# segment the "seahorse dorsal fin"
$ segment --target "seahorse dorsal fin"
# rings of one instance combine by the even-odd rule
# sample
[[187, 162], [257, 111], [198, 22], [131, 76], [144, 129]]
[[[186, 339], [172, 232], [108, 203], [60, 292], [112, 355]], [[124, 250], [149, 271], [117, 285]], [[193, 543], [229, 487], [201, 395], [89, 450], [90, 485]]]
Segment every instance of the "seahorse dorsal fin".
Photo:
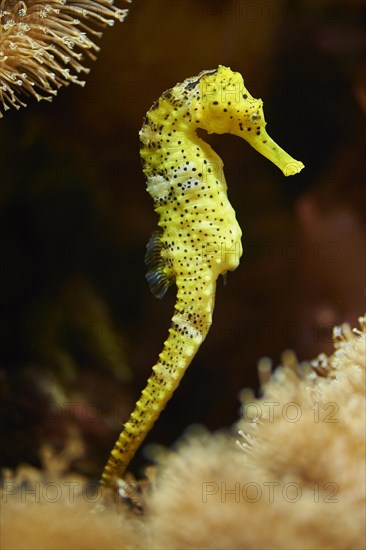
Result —
[[162, 256], [163, 244], [161, 240], [162, 233], [158, 230], [155, 230], [152, 234], [147, 244], [146, 248], [145, 263], [148, 269], [146, 276], [150, 289], [154, 296], [160, 299], [163, 298], [167, 290], [173, 281], [167, 272], [166, 259]]

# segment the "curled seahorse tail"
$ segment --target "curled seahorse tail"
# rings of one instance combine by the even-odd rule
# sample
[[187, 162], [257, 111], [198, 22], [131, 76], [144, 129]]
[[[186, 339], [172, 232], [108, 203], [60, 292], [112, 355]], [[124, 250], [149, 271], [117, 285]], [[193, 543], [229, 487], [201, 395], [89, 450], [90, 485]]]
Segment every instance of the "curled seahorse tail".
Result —
[[[182, 290], [178, 285], [178, 297], [168, 337], [164, 343], [164, 347], [142, 393], [112, 450], [102, 475], [101, 481], [103, 485], [112, 486], [115, 481], [122, 477], [129, 463], [170, 399], [208, 332], [212, 319], [213, 301], [211, 292], [201, 297], [201, 310], [203, 314], [197, 315], [187, 300], [179, 296], [188, 290]], [[184, 283], [184, 289], [190, 286], [190, 281]]]

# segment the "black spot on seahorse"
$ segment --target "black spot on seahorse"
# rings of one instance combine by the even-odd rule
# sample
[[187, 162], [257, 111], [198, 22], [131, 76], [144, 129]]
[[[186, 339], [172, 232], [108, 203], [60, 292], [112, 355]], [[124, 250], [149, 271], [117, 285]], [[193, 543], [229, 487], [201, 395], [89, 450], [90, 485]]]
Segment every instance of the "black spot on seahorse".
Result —
[[198, 79], [194, 81], [187, 84], [185, 88], [187, 89], [191, 89], [195, 88], [198, 84], [200, 82], [201, 78], [198, 78]]
[[204, 75], [202, 76], [211, 76], [217, 73], [218, 71], [218, 69], [216, 69], [209, 71], [209, 70], [204, 72]]
[[192, 82], [189, 82], [185, 87], [185, 89], [194, 89], [198, 84], [202, 78], [203, 77], [210, 76], [216, 73], [217, 73], [217, 69], [211, 71], [207, 71], [200, 75], [197, 79]]

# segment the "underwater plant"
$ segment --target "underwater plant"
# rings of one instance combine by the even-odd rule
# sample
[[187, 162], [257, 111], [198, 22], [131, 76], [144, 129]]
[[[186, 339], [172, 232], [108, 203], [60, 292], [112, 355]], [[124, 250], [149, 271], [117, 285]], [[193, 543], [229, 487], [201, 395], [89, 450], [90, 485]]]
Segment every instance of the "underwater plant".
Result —
[[159, 216], [159, 230], [154, 232], [147, 246], [146, 261], [148, 270], [147, 279], [154, 295], [161, 299], [170, 285], [176, 283], [177, 297], [168, 338], [144, 390], [112, 451], [102, 476], [102, 484], [109, 485], [122, 476], [131, 459], [177, 387], [183, 375], [211, 327], [217, 277], [238, 266], [242, 252], [241, 231], [227, 196], [227, 188], [221, 159], [196, 133], [197, 128], [219, 134], [230, 133], [245, 139], [259, 152], [281, 169], [285, 176], [297, 174], [304, 166], [302, 162], [295, 160], [276, 144], [267, 134], [262, 100], [253, 98], [246, 88], [241, 75], [223, 65], [214, 70], [203, 71], [198, 76], [188, 79], [165, 92], [147, 113], [140, 134], [143, 169], [147, 179], [147, 188], [154, 201], [155, 210]]
[[34, 96], [38, 100], [52, 100], [60, 87], [75, 83], [83, 86], [86, 82], [78, 77], [80, 73], [86, 74], [90, 70], [83, 64], [83, 52], [94, 61], [99, 48], [94, 41], [103, 34], [97, 29], [113, 25], [116, 20], [123, 21], [128, 10], [116, 8], [109, 0], [53, 0], [49, 2], [37, 0], [1, 0], [0, 5], [0, 117], [2, 117], [1, 108], [5, 111], [12, 107], [19, 108], [26, 105], [21, 98], [24, 94]]

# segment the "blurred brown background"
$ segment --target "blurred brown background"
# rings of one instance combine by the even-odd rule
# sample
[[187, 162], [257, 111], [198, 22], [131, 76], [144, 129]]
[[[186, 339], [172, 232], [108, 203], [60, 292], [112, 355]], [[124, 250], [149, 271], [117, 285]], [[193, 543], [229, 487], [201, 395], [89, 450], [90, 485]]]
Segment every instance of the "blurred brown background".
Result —
[[[243, 386], [258, 387], [256, 363], [265, 354], [278, 363], [283, 349], [293, 348], [301, 361], [331, 350], [331, 326], [344, 322], [354, 323], [365, 308], [364, 117], [366, 113], [364, 3], [355, 1], [135, 0], [125, 22], [105, 31], [98, 60], [94, 63], [85, 88], [63, 88], [52, 104], [29, 101], [26, 110], [8, 112], [0, 124], [0, 286], [1, 290], [0, 373], [2, 466], [13, 467], [24, 461], [39, 465], [39, 446], [46, 441], [62, 449], [71, 427], [78, 427], [87, 452], [73, 467], [88, 475], [97, 476], [122, 425], [145, 383], [166, 336], [174, 301], [174, 288], [162, 302], [151, 296], [145, 279], [144, 248], [157, 221], [140, 166], [138, 133], [144, 114], [163, 91], [188, 77], [223, 64], [242, 73], [251, 95], [263, 98], [269, 134], [288, 152], [307, 166], [298, 176], [286, 180], [278, 170], [235, 136], [210, 136], [210, 143], [223, 159], [229, 194], [243, 232], [244, 254], [239, 268], [229, 275], [226, 287], [219, 281], [213, 327], [171, 402], [146, 441], [171, 445], [191, 423], [202, 423], [214, 430], [231, 426], [238, 416], [238, 392]], [[135, 461], [135, 472], [144, 460], [141, 450]]]

